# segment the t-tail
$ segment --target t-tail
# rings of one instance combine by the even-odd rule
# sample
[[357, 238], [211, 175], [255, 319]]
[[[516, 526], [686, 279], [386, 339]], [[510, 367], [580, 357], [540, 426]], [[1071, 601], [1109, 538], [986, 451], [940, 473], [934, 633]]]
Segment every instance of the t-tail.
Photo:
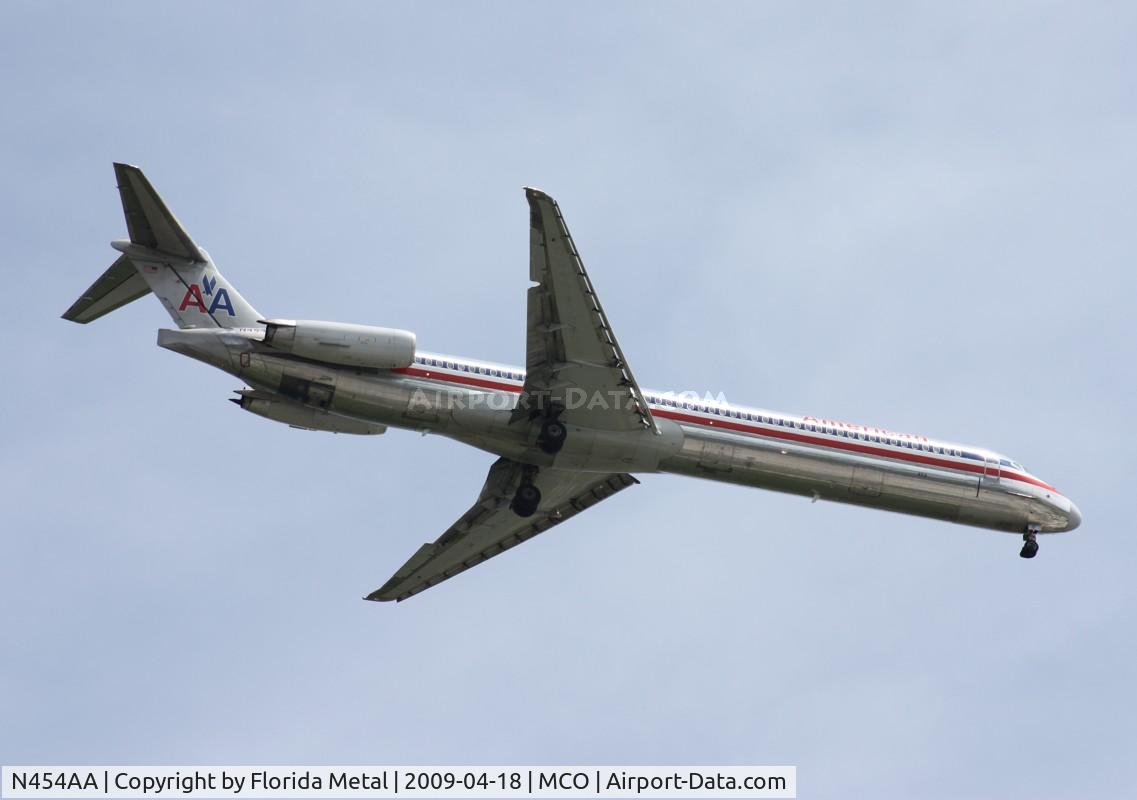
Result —
[[196, 245], [138, 167], [115, 162], [114, 166], [130, 239], [112, 241], [112, 246], [122, 254], [61, 317], [84, 325], [153, 291], [180, 328], [249, 328], [258, 326], [259, 314], [218, 271], [206, 251]]

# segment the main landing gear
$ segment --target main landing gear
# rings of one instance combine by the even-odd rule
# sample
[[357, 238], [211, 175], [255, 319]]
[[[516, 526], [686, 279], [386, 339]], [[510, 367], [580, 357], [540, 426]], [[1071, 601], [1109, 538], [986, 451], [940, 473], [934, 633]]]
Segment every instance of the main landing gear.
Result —
[[523, 475], [521, 482], [516, 491], [510, 506], [511, 510], [520, 517], [525, 518], [532, 516], [537, 510], [541, 501], [541, 495], [540, 491], [533, 482], [533, 478], [536, 473], [535, 469], [529, 467]]
[[[520, 517], [527, 518], [536, 513], [541, 501], [541, 493], [534, 483], [534, 478], [537, 473], [537, 468], [531, 466], [526, 468], [510, 506], [511, 510]], [[544, 420], [536, 443], [543, 452], [553, 455], [561, 450], [567, 436], [567, 427], [553, 416]]]
[[537, 440], [537, 443], [541, 450], [548, 454], [554, 454], [562, 450], [567, 434], [567, 430], [564, 424], [555, 419], [549, 419], [543, 425]]
[[1023, 536], [1024, 543], [1019, 556], [1026, 559], [1034, 558], [1038, 552], [1039, 546], [1035, 537], [1040, 529], [1036, 526], [1029, 526]]

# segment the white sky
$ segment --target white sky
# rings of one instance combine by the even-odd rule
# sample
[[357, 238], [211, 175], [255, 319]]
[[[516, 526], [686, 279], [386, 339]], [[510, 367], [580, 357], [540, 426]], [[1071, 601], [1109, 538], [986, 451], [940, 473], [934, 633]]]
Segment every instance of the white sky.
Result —
[[[802, 797], [1119, 797], [1135, 791], [1137, 599], [1132, 511], [1137, 212], [1137, 14], [1131, 4], [790, 4], [54, 5], [0, 4], [0, 151], [6, 155], [0, 217], [8, 252], [3, 331], [8, 342], [0, 436], [0, 763], [797, 763]], [[264, 314], [409, 327], [425, 349], [514, 363], [523, 361], [528, 216], [520, 187], [535, 184], [557, 197], [638, 380], [650, 388], [722, 392], [729, 401], [876, 424], [990, 447], [1019, 460], [1077, 500], [1086, 521], [1076, 534], [1044, 538], [1038, 559], [1022, 562], [1013, 536], [659, 475], [548, 534], [400, 606], [360, 601], [472, 503], [493, 457], [442, 439], [395, 431], [375, 440], [303, 433], [241, 413], [225, 401], [239, 381], [154, 346], [155, 329], [172, 323], [150, 298], [83, 328], [57, 318], [116, 255], [106, 244], [125, 235], [111, 161], [137, 163], [238, 289]]]

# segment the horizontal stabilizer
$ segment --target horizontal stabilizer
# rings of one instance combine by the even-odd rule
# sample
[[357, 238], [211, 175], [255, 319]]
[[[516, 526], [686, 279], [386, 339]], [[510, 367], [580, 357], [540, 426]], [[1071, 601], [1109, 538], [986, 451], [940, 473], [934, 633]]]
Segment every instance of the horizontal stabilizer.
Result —
[[61, 317], [70, 321], [85, 324], [125, 305], [151, 292], [148, 285], [130, 260], [125, 255], [118, 258], [81, 296]]
[[115, 162], [114, 167], [130, 238], [133, 243], [152, 248], [172, 256], [198, 262], [206, 262], [205, 257], [173, 214], [166, 206], [143, 173], [138, 167]]

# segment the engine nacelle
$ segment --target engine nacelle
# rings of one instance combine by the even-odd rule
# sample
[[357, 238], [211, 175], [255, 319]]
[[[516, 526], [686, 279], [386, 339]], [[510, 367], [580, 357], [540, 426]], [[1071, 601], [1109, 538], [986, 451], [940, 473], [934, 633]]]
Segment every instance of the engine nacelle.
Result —
[[321, 321], [293, 320], [263, 320], [267, 328], [263, 342], [272, 348], [306, 358], [341, 365], [385, 369], [405, 368], [413, 364], [416, 348], [416, 336], [412, 332], [373, 326]]
[[384, 433], [387, 429], [385, 425], [340, 416], [316, 409], [311, 408], [262, 392], [245, 390], [237, 393], [241, 396], [230, 400], [242, 408], [265, 418], [286, 424], [293, 427], [311, 430], [360, 435], [375, 435]]

